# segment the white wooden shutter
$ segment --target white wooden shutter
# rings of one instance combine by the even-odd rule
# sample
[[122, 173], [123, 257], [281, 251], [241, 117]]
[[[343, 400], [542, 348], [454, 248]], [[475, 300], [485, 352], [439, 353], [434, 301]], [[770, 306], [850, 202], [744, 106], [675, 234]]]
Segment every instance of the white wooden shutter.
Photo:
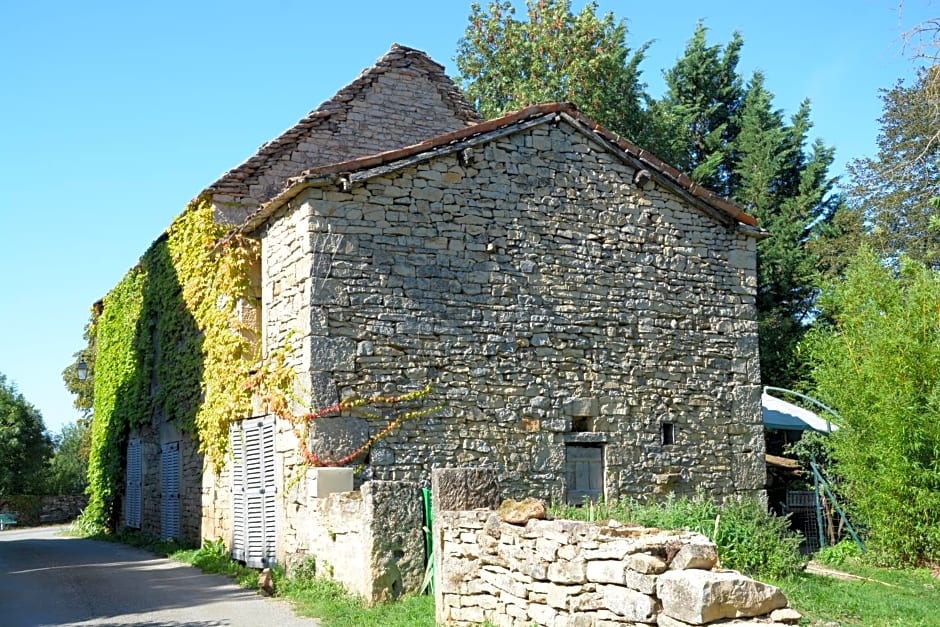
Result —
[[173, 442], [163, 445], [161, 452], [161, 531], [160, 535], [161, 539], [180, 539], [180, 461], [179, 442]]
[[245, 493], [244, 486], [245, 482], [244, 453], [244, 436], [242, 430], [242, 423], [231, 423], [230, 428], [230, 438], [232, 455], [233, 459], [231, 469], [232, 493], [232, 516], [233, 532], [231, 545], [231, 555], [233, 559], [240, 561], [246, 561], [246, 546], [247, 536], [245, 522]]
[[[276, 555], [276, 502], [274, 441], [275, 427], [274, 416], [262, 418], [252, 418], [241, 422], [241, 464], [236, 463], [233, 467], [233, 557], [245, 562], [248, 566], [258, 568], [272, 565]], [[233, 455], [238, 453], [234, 443], [238, 434], [233, 433]], [[241, 489], [241, 498], [236, 492]]]
[[125, 523], [127, 527], [140, 529], [141, 525], [142, 464], [142, 447], [140, 438], [133, 438], [128, 441], [127, 450], [125, 503]]
[[574, 445], [568, 444], [566, 448], [566, 463], [567, 503], [573, 505], [583, 504], [586, 499], [597, 502], [604, 494], [604, 482], [603, 449], [597, 446]]

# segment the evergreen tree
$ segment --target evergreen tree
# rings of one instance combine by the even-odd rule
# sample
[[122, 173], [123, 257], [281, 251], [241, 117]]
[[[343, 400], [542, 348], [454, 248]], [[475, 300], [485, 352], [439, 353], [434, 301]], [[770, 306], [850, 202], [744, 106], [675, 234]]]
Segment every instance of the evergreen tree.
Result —
[[817, 141], [807, 153], [805, 145], [811, 125], [809, 103], [804, 101], [787, 126], [781, 112], [772, 108], [773, 95], [765, 88], [763, 75], [757, 72], [749, 82], [736, 122], [737, 134], [729, 148], [733, 159], [729, 180], [732, 198], [755, 216], [771, 236], [758, 242], [758, 311], [762, 380], [767, 384], [792, 387], [804, 376], [797, 348], [813, 308], [819, 260], [816, 252], [807, 245], [814, 231], [825, 227], [837, 202], [829, 196], [833, 182], [827, 175], [834, 151]]
[[940, 213], [933, 199], [940, 195], [940, 142], [937, 135], [940, 124], [940, 101], [933, 95], [931, 77], [938, 73], [938, 69], [921, 71], [914, 85], [907, 87], [900, 81], [894, 88], [883, 92], [884, 111], [880, 119], [881, 129], [877, 139], [879, 150], [877, 157], [855, 160], [848, 168], [853, 182], [848, 194], [849, 205], [862, 215], [884, 257], [894, 260], [902, 253], [935, 269], [940, 269]]
[[727, 197], [731, 196], [730, 180], [732, 165], [731, 146], [737, 134], [736, 115], [743, 98], [742, 81], [736, 69], [744, 39], [736, 31], [726, 46], [708, 45], [706, 38], [707, 28], [699, 22], [683, 53], [672, 68], [664, 73], [667, 89], [665, 96], [651, 107], [655, 134], [651, 139], [650, 149], [701, 184]]
[[609, 13], [598, 17], [596, 3], [590, 2], [576, 15], [572, 13], [570, 0], [526, 0], [526, 21], [515, 20], [515, 11], [510, 2], [491, 2], [485, 10], [477, 3], [471, 5], [470, 22], [460, 42], [455, 60], [460, 74], [458, 79], [469, 99], [486, 119], [529, 105], [553, 101], [570, 101], [591, 118], [619, 133], [631, 138], [644, 127], [642, 120], [643, 85], [639, 82], [640, 68], [646, 45], [633, 53], [626, 45], [627, 26]]

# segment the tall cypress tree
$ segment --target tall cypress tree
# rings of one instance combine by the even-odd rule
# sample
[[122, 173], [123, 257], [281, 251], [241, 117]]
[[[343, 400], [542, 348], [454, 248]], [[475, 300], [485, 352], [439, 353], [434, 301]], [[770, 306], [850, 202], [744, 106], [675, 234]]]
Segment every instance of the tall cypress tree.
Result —
[[697, 182], [725, 196], [731, 196], [730, 180], [732, 166], [731, 145], [737, 134], [736, 115], [743, 98], [742, 80], [736, 71], [743, 40], [737, 31], [725, 46], [707, 44], [707, 28], [699, 22], [683, 53], [672, 68], [664, 73], [667, 89], [664, 97], [650, 107], [656, 119], [657, 137], [651, 137], [651, 148], [666, 160], [688, 174]]
[[804, 332], [813, 307], [818, 261], [816, 254], [807, 244], [814, 231], [829, 221], [836, 201], [829, 197], [833, 182], [827, 174], [834, 152], [817, 140], [807, 152], [805, 146], [811, 125], [809, 103], [804, 101], [788, 125], [784, 123], [782, 113], [772, 109], [773, 95], [765, 88], [763, 75], [757, 72], [749, 83], [737, 121], [738, 133], [731, 145], [733, 164], [729, 180], [733, 199], [758, 218], [760, 224], [771, 236], [758, 243], [758, 307], [762, 380], [768, 384], [790, 387], [803, 377], [796, 347]]

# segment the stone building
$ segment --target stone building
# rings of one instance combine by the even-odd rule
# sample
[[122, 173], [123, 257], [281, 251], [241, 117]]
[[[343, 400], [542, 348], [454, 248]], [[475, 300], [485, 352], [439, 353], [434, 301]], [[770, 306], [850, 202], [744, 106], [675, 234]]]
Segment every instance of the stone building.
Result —
[[[321, 407], [350, 396], [407, 391], [432, 383], [432, 402], [445, 404], [435, 416], [407, 422], [375, 445], [362, 463], [361, 480], [428, 482], [432, 468], [469, 465], [496, 468], [507, 496], [538, 496], [558, 502], [707, 490], [717, 498], [762, 492], [764, 479], [756, 316], [756, 238], [761, 234], [754, 219], [636, 146], [602, 128], [565, 103], [538, 105], [482, 123], [441, 69], [420, 52], [396, 46], [372, 68], [291, 129], [209, 187], [218, 219], [261, 241], [259, 326], [265, 352], [287, 346], [308, 406]], [[298, 444], [291, 426], [261, 415], [233, 428], [234, 466], [204, 474], [201, 489], [201, 536], [233, 539], [236, 555], [254, 563], [250, 555], [284, 558], [307, 551], [320, 506], [313, 478], [300, 479]], [[354, 416], [320, 419], [313, 427], [310, 446], [327, 452], [365, 440], [386, 424]], [[253, 510], [234, 495], [245, 491], [242, 476], [263, 486]]]

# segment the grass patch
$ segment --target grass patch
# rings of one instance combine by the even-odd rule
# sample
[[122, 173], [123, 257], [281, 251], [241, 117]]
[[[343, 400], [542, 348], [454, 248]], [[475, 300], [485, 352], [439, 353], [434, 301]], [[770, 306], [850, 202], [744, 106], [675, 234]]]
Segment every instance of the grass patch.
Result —
[[349, 594], [338, 583], [324, 579], [288, 578], [277, 582], [278, 595], [291, 600], [298, 615], [319, 618], [323, 627], [435, 627], [434, 599], [430, 596], [407, 596], [396, 602], [367, 607], [360, 598]]
[[940, 582], [925, 569], [905, 570], [887, 569], [864, 565], [851, 559], [841, 564], [838, 569], [867, 579], [864, 580], [842, 580], [826, 576], [804, 573], [797, 576], [767, 582], [781, 587], [793, 607], [804, 615], [804, 624], [835, 621], [844, 627], [851, 625], [870, 627], [936, 627], [940, 617]]

